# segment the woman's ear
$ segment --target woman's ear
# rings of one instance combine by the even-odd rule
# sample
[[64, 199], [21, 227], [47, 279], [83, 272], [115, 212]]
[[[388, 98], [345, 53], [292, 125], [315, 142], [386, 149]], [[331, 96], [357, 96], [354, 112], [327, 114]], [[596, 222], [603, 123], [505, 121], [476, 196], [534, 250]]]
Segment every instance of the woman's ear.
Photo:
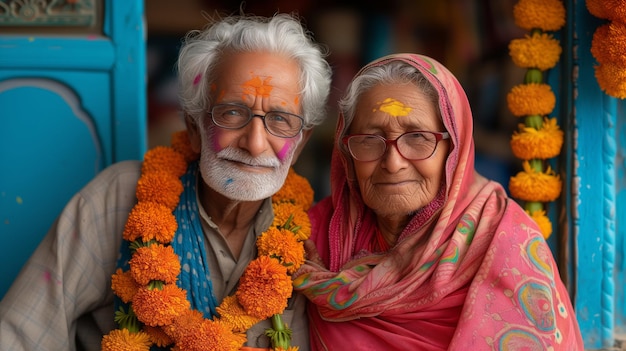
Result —
[[299, 143], [294, 153], [291, 163], [292, 167], [294, 165], [298, 158], [304, 148], [304, 147], [312, 135], [313, 129], [302, 130], [302, 139]]
[[201, 138], [200, 134], [199, 127], [192, 117], [185, 113], [185, 117], [184, 118], [187, 129], [188, 134], [192, 150], [197, 153], [200, 153], [201, 149]]

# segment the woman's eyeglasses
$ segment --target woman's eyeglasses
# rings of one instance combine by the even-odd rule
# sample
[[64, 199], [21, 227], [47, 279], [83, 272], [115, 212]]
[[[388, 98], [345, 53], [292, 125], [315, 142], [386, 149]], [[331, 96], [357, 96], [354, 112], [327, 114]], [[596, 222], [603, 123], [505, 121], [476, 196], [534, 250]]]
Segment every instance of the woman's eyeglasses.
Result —
[[430, 158], [434, 153], [439, 141], [450, 138], [449, 132], [412, 131], [403, 134], [395, 139], [387, 139], [379, 135], [369, 134], [357, 134], [344, 136], [342, 140], [347, 147], [350, 153], [354, 159], [361, 161], [374, 161], [380, 159], [385, 153], [389, 145], [394, 145], [400, 154], [406, 159], [415, 161]]

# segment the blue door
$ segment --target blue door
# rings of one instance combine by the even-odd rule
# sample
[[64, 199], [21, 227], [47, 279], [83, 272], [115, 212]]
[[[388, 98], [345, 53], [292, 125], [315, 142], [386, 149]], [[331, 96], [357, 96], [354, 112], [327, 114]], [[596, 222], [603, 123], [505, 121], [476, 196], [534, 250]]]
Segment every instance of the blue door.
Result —
[[146, 148], [146, 94], [145, 31], [143, 19], [143, 0], [107, 1], [86, 0], [60, 1], [32, 1], [0, 0], [0, 241], [0, 298], [4, 295], [23, 264], [41, 240], [70, 197], [106, 166], [125, 159], [140, 159]]
[[595, 68], [598, 64], [591, 52], [592, 39], [596, 29], [609, 21], [594, 17], [587, 9], [585, 1], [566, 0], [565, 4], [567, 11], [567, 28], [563, 30], [561, 41], [565, 43], [563, 53], [564, 64], [560, 75], [553, 79], [553, 86], [559, 87], [562, 110], [560, 114], [566, 134], [561, 170], [565, 185], [559, 216], [559, 240], [562, 251], [567, 253], [563, 258], [575, 309], [587, 350], [605, 350], [622, 349], [626, 327], [626, 260], [626, 227], [623, 222], [626, 217], [626, 101], [604, 94], [595, 77]]

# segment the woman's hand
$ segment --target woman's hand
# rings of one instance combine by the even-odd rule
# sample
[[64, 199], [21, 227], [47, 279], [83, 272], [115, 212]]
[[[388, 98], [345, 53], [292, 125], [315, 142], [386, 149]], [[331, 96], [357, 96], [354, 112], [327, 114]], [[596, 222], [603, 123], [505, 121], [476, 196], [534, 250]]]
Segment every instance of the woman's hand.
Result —
[[306, 260], [310, 262], [314, 263], [322, 267], [325, 267], [324, 263], [319, 255], [315, 245], [313, 241], [309, 240], [305, 240], [304, 242], [305, 256]]

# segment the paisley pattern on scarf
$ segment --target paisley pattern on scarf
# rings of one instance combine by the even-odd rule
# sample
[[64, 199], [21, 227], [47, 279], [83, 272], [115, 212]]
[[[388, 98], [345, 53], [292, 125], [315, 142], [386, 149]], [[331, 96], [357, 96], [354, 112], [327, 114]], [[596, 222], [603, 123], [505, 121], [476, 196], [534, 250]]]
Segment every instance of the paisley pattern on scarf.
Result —
[[538, 271], [542, 273], [549, 278], [553, 278], [554, 276], [552, 267], [547, 259], [550, 257], [548, 252], [546, 251], [547, 247], [543, 245], [543, 241], [539, 238], [534, 238], [526, 245], [526, 251], [531, 263]]
[[508, 330], [501, 336], [497, 342], [497, 350], [506, 351], [545, 351], [547, 349], [540, 340], [529, 331], [518, 329], [514, 329], [512, 330]]
[[553, 303], [550, 288], [539, 282], [530, 281], [522, 285], [518, 291], [517, 294], [518, 301], [528, 320], [538, 329], [546, 332], [554, 330], [556, 327], [555, 323], [556, 321], [554, 310], [552, 309]]

